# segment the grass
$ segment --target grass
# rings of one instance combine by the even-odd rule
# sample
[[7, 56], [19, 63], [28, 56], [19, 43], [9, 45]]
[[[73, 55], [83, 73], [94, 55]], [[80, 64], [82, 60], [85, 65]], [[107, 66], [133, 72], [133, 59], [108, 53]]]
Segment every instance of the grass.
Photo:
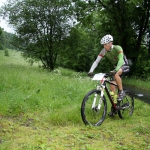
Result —
[[139, 88], [141, 88], [141, 89], [150, 91], [150, 82], [148, 79], [147, 81], [141, 80], [135, 77], [133, 78], [123, 78], [123, 82], [128, 85]]
[[95, 83], [85, 76], [85, 73], [77, 73], [67, 69], [59, 68], [51, 72], [38, 68], [38, 64], [34, 64], [31, 66], [21, 57], [19, 52], [13, 51], [9, 51], [9, 57], [4, 56], [4, 51], [0, 51], [0, 93], [0, 150], [53, 150], [57, 149], [64, 150], [95, 150], [99, 149], [102, 150], [146, 150], [150, 149], [150, 143], [149, 139], [150, 135], [150, 105], [136, 99], [135, 100], [135, 110], [133, 116], [130, 118], [122, 120], [117, 116], [113, 118], [107, 117], [101, 126], [95, 127], [85, 126], [81, 120], [80, 109], [81, 103], [84, 96], [88, 91], [95, 87]]

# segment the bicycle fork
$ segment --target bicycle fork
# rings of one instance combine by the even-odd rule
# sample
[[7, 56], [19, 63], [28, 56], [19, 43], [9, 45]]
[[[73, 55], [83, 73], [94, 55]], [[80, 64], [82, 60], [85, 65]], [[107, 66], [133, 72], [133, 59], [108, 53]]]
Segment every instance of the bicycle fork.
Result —
[[[101, 86], [97, 86], [97, 90], [99, 90], [101, 91], [100, 95], [101, 93], [100, 98], [97, 106], [96, 108], [97, 95], [99, 94], [95, 93], [93, 102], [92, 106], [92, 110], [93, 109], [97, 108], [95, 109], [100, 110], [103, 99], [104, 91], [104, 87], [102, 88], [99, 87]], [[100, 90], [100, 89], [101, 89], [102, 90]]]

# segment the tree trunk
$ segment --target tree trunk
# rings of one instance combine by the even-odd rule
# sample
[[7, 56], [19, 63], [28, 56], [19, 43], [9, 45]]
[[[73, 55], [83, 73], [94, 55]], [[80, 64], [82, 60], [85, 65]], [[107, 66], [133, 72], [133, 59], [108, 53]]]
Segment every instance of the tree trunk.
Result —
[[[144, 10], [142, 13], [141, 23], [139, 31], [139, 34], [136, 46], [137, 56], [138, 56], [140, 48], [141, 43], [144, 35], [145, 35], [145, 32], [148, 26], [148, 24], [150, 13], [150, 4], [149, 0], [144, 0], [143, 8]], [[149, 54], [149, 49], [148, 52]]]

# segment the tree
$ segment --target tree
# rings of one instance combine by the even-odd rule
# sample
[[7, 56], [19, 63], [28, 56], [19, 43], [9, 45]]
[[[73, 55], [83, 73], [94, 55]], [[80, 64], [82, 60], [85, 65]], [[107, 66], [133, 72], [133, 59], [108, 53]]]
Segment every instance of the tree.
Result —
[[150, 39], [148, 38], [150, 35], [149, 36], [150, 32], [150, 18], [149, 20], [150, 16], [150, 1], [148, 0], [143, 0], [141, 4], [137, 7], [136, 6], [135, 12], [137, 15], [134, 22], [135, 24], [135, 29], [137, 33], [138, 37], [137, 35], [137, 40], [136, 47], [135, 47], [138, 54], [139, 54], [140, 50], [141, 43], [143, 46], [143, 44], [147, 43], [146, 46], [149, 47], [147, 50], [148, 50], [149, 57], [150, 55], [150, 49], [149, 44], [150, 44]]
[[72, 6], [70, 1], [68, 0], [60, 0], [58, 1], [52, 0], [9, 0], [7, 5], [3, 8], [3, 15], [8, 17], [9, 18], [9, 22], [14, 28], [17, 34], [15, 41], [16, 45], [20, 46], [19, 48], [23, 51], [24, 57], [30, 57], [34, 59], [40, 59], [43, 64], [44, 67], [49, 69], [52, 70], [54, 69], [58, 53], [61, 48], [61, 44], [63, 40], [66, 37], [71, 26], [71, 24], [69, 20], [71, 18], [72, 14]]
[[2, 33], [2, 28], [0, 26], [0, 36]]
[[[83, 26], [89, 28], [93, 32], [97, 32], [97, 35], [94, 37], [99, 39], [106, 34], [112, 34], [114, 37], [114, 43], [122, 46], [127, 57], [132, 59], [135, 67], [133, 68], [132, 66], [130, 71], [134, 70], [134, 75], [136, 70], [135, 66], [136, 67], [140, 67], [136, 65], [137, 63], [140, 59], [143, 47], [144, 44], [148, 54], [150, 53], [149, 42], [149, 29], [150, 25], [149, 21], [150, 11], [150, 1], [148, 0], [132, 0], [128, 1], [122, 0], [97, 0], [95, 4], [93, 2], [86, 0], [88, 1], [76, 1], [77, 9], [77, 17], [78, 21], [80, 21]], [[149, 60], [146, 57], [145, 61]], [[147, 64], [149, 63], [144, 63]]]
[[69, 33], [69, 35], [64, 42], [65, 42], [65, 49], [63, 49], [59, 55], [59, 60], [58, 58], [59, 63], [59, 67], [60, 66], [71, 69], [78, 71], [87, 71], [88, 68], [89, 70], [90, 64], [91, 56], [94, 56], [90, 54], [90, 50], [88, 49], [92, 49], [90, 41], [91, 41], [91, 39], [88, 32], [85, 31], [80, 28], [81, 27], [76, 26], [74, 29], [73, 27]]
[[0, 49], [3, 49], [2, 36], [2, 28], [0, 28]]

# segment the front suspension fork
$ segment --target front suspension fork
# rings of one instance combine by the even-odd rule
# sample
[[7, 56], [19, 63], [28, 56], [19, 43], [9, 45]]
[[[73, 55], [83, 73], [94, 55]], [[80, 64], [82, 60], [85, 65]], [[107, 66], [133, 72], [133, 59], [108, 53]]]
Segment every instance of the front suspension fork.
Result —
[[[100, 90], [101, 91], [100, 96], [100, 98], [98, 102], [97, 109], [100, 110], [103, 99], [104, 93], [104, 87], [100, 88], [100, 86], [97, 86], [97, 90]], [[97, 95], [99, 94], [95, 93], [93, 102], [92, 107], [93, 110], [96, 106]]]

